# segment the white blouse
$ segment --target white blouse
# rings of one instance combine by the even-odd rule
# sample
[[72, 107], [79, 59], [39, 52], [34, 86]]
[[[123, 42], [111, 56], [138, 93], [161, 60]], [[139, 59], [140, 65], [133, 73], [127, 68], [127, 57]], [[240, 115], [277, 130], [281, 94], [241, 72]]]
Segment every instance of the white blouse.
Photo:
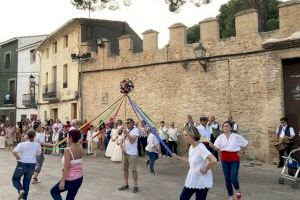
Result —
[[212, 154], [207, 149], [204, 144], [200, 143], [195, 147], [191, 146], [190, 145], [189, 152], [189, 162], [190, 168], [185, 181], [185, 187], [187, 188], [194, 189], [198, 189], [211, 188], [213, 184], [213, 180], [212, 171], [210, 170], [205, 174], [203, 175], [200, 171], [201, 168], [206, 166], [209, 162], [207, 159], [208, 155]]
[[245, 139], [240, 135], [235, 133], [231, 133], [228, 140], [225, 135], [226, 134], [221, 134], [216, 140], [214, 144], [216, 147], [220, 149], [220, 151], [236, 152], [240, 151], [241, 147], [245, 147], [248, 145], [248, 141]]

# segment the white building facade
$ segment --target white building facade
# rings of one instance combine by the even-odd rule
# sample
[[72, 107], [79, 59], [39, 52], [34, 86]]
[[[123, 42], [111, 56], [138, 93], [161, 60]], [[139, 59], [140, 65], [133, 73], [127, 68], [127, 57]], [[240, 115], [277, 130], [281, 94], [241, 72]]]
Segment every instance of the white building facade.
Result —
[[17, 84], [16, 107], [16, 120], [17, 122], [27, 118], [32, 119], [38, 119], [37, 102], [39, 81], [40, 65], [40, 60], [39, 55], [34, 53], [36, 48], [48, 35], [41, 35], [39, 36], [33, 36], [24, 38], [20, 38], [17, 51], [18, 51], [18, 63]]

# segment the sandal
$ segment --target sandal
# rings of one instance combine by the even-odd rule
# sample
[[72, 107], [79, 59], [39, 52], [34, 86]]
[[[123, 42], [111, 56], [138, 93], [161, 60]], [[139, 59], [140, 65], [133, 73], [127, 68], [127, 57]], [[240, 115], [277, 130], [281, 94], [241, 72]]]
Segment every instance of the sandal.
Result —
[[124, 185], [119, 188], [117, 189], [120, 191], [128, 190], [129, 189], [129, 185]]
[[134, 186], [133, 190], [132, 191], [133, 193], [137, 193], [139, 190], [137, 186]]

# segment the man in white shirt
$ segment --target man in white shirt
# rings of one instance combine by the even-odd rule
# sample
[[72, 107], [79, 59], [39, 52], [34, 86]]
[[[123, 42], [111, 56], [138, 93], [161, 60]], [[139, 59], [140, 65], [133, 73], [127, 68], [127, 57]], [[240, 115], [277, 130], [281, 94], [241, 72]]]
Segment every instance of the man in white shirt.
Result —
[[120, 191], [129, 189], [128, 181], [129, 173], [129, 167], [132, 172], [133, 179], [134, 183], [134, 186], [132, 192], [134, 193], [138, 192], [138, 187], [137, 183], [138, 179], [137, 165], [138, 153], [138, 148], [137, 150], [139, 132], [138, 128], [134, 127], [134, 120], [131, 118], [127, 118], [126, 123], [127, 129], [123, 129], [123, 131], [125, 139], [123, 149], [123, 158], [122, 162], [124, 175], [124, 185], [119, 188]]
[[208, 118], [204, 116], [200, 117], [200, 124], [197, 128], [199, 133], [201, 136], [200, 142], [209, 142], [211, 137], [210, 127], [207, 125], [208, 121]]
[[[35, 138], [35, 142], [38, 142], [42, 147], [44, 146], [49, 147], [53, 147], [53, 145], [45, 142], [46, 136], [44, 132], [42, 130], [41, 124], [36, 124], [34, 128], [36, 132]], [[33, 184], [40, 183], [40, 180], [38, 180], [38, 176], [41, 171], [45, 157], [44, 159], [44, 153], [42, 150], [41, 154], [36, 157], [36, 162], [37, 160], [35, 171], [33, 176], [33, 180], [32, 182]]]
[[[159, 136], [163, 142], [167, 145], [167, 142], [166, 142], [168, 138], [168, 129], [165, 125], [165, 123], [166, 122], [162, 121], [160, 123], [159, 131], [158, 129]], [[167, 152], [165, 148], [163, 147], [165, 146], [161, 146], [161, 152], [163, 156], [167, 156]]]
[[234, 121], [233, 122], [233, 118], [230, 114], [227, 119], [227, 121], [231, 122], [232, 124], [232, 128], [233, 126], [232, 131], [232, 132], [237, 133], [238, 133], [238, 123]]
[[168, 139], [168, 144], [170, 148], [173, 153], [177, 154], [177, 145], [179, 132], [178, 130], [175, 126], [174, 122], [171, 122], [168, 131], [169, 138]]
[[279, 125], [276, 131], [277, 140], [285, 142], [286, 147], [283, 149], [279, 151], [279, 161], [278, 168], [283, 167], [284, 165], [284, 159], [281, 157], [284, 156], [286, 151], [287, 155], [290, 153], [294, 145], [295, 132], [293, 128], [288, 124], [288, 118], [284, 117], [283, 117], [280, 119], [281, 125]]
[[219, 123], [215, 120], [215, 116], [210, 116], [209, 118], [208, 125], [210, 129], [211, 135], [211, 142], [214, 143], [217, 137], [221, 134], [220, 127]]

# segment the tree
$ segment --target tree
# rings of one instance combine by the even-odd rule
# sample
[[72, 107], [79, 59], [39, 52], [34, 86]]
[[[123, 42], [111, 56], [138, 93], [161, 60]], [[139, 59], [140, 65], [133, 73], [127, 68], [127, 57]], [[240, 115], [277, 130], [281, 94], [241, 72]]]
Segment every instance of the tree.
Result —
[[[259, 31], [269, 31], [274, 30], [279, 28], [279, 15], [277, 7], [281, 2], [278, 0], [230, 0], [227, 4], [223, 4], [219, 9], [220, 13], [218, 16], [220, 29], [220, 38], [227, 38], [236, 35], [235, 26], [235, 15], [236, 13], [246, 9], [253, 8], [257, 9], [258, 13]], [[187, 29], [187, 43], [194, 43], [199, 41], [200, 37], [198, 24], [197, 24]]]
[[259, 31], [270, 31], [279, 28], [279, 24], [278, 17], [279, 16], [277, 7], [281, 2], [278, 0], [230, 0], [227, 4], [223, 4], [220, 8], [220, 13], [218, 17], [220, 25], [220, 34], [221, 38], [225, 38], [235, 36], [235, 14], [240, 11], [247, 9], [252, 8], [256, 9], [258, 13]]
[[199, 42], [200, 38], [200, 28], [199, 24], [197, 24], [193, 26], [188, 28], [187, 31], [187, 43], [190, 44]]
[[[72, 5], [74, 5], [77, 9], [84, 10], [89, 10], [94, 11], [98, 9], [103, 9], [107, 8], [111, 10], [115, 10], [119, 9], [122, 5], [121, 4], [125, 6], [130, 6], [131, 4], [131, 0], [71, 0]], [[193, 6], [199, 7], [203, 4], [208, 4], [212, 0], [160, 0], [168, 4], [169, 10], [172, 12], [179, 12], [181, 7], [188, 2], [189, 2], [195, 5]]]

